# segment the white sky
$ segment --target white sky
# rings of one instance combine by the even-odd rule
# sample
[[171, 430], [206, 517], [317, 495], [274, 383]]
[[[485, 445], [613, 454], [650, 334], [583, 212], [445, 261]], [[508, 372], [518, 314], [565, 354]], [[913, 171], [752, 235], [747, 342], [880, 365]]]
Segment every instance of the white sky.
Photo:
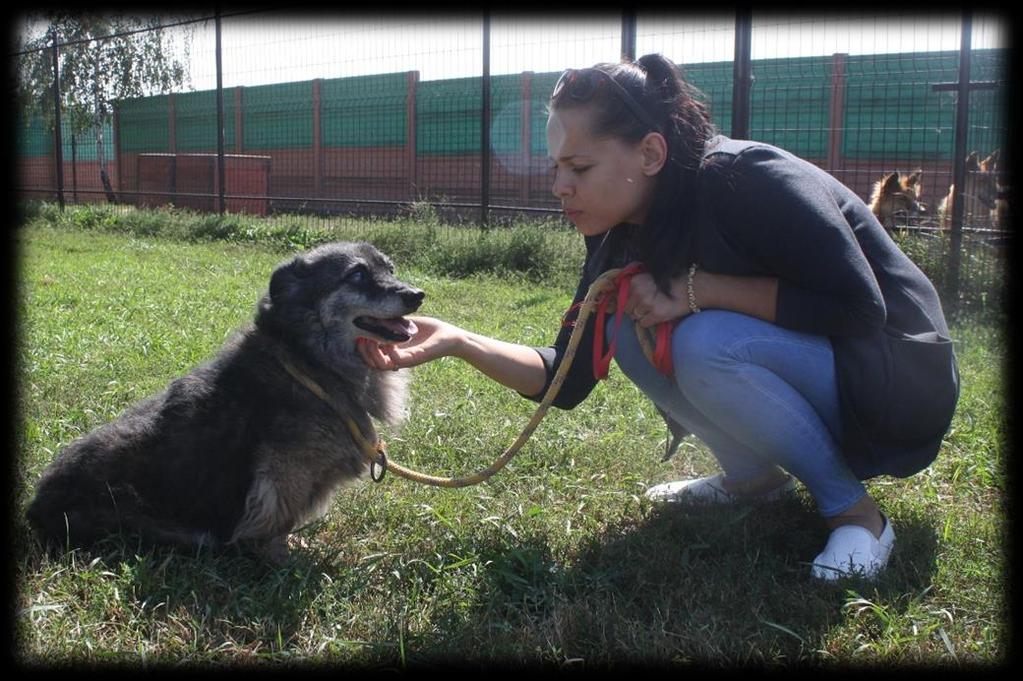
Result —
[[[418, 70], [422, 81], [480, 75], [482, 58], [482, 14], [382, 17], [320, 14], [260, 13], [222, 19], [224, 87], [244, 86]], [[753, 59], [784, 57], [958, 50], [961, 16], [956, 12], [844, 14], [754, 12]], [[620, 58], [620, 13], [594, 14], [491, 14], [491, 75], [525, 72], [553, 72]], [[731, 61], [734, 53], [732, 13], [637, 14], [637, 55], [658, 51], [683, 64], [710, 61]], [[189, 39], [192, 89], [215, 89], [214, 33], [212, 21], [193, 26]], [[1008, 18], [1003, 15], [977, 13], [973, 20], [973, 48], [1008, 47]]]
[[[399, 17], [395, 19], [308, 17], [255, 15], [223, 19], [224, 86], [247, 85], [419, 70], [421, 81], [480, 75], [482, 58], [482, 22], [479, 15], [445, 16], [434, 18]], [[856, 16], [755, 13], [752, 46], [753, 59], [803, 56], [959, 50], [960, 18], [957, 12]], [[541, 17], [491, 14], [491, 75], [525, 72], [554, 72], [619, 59], [621, 34], [620, 14], [550, 15]], [[716, 15], [702, 14], [638, 15], [636, 54], [660, 52], [682, 63], [733, 60], [734, 15], [728, 12]], [[215, 88], [212, 21], [208, 29], [197, 27], [192, 45], [193, 85], [198, 90]], [[973, 48], [1006, 47], [1006, 19], [1002, 16], [974, 16]]]

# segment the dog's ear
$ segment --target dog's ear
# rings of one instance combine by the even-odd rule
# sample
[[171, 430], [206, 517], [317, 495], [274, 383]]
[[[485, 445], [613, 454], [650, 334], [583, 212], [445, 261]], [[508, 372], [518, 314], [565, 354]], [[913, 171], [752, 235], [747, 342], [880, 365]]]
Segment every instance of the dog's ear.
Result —
[[297, 256], [290, 261], [278, 267], [271, 276], [269, 291], [271, 300], [280, 300], [289, 296], [299, 287], [308, 270], [308, 265], [301, 256]]
[[278, 266], [271, 276], [268, 290], [257, 303], [256, 325], [264, 329], [288, 330], [294, 320], [292, 316], [303, 308], [301, 299], [305, 285], [304, 279], [309, 275], [310, 266], [301, 256], [296, 256], [294, 259]]
[[998, 162], [1000, 150], [996, 149], [986, 158], [980, 162], [980, 167], [982, 171], [991, 172], [995, 170]]
[[899, 173], [896, 171], [885, 176], [882, 181], [882, 188], [885, 193], [897, 193], [901, 190]]

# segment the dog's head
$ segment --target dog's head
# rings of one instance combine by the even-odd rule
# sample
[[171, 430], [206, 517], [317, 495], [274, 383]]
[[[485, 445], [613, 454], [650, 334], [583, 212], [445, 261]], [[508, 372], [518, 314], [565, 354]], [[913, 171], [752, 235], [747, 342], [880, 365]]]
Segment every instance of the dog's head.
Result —
[[356, 338], [362, 337], [389, 343], [408, 341], [416, 331], [415, 325], [404, 317], [420, 308], [425, 293], [395, 278], [392, 261], [370, 244], [339, 242], [325, 245], [298, 255], [278, 267], [272, 275], [268, 292], [259, 303], [256, 322], [260, 328], [300, 346], [315, 358], [330, 365], [354, 362]]
[[971, 152], [966, 161], [966, 188], [965, 193], [968, 198], [976, 199], [985, 209], [995, 209], [998, 196], [998, 180], [999, 150], [996, 150], [986, 158], [981, 161], [977, 152]]
[[919, 202], [922, 186], [920, 180], [922, 171], [918, 170], [910, 174], [902, 175], [896, 171], [886, 175], [874, 185], [870, 201], [871, 209], [884, 224], [898, 214], [914, 217], [926, 212], [926, 206]]

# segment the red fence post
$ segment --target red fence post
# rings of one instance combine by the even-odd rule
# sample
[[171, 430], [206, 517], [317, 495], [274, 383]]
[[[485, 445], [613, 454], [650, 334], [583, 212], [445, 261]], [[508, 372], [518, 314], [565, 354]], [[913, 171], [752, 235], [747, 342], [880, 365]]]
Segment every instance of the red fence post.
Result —
[[531, 142], [532, 118], [532, 107], [531, 96], [533, 72], [522, 72], [521, 77], [521, 99], [522, 103], [521, 112], [520, 132], [521, 156], [522, 168], [520, 184], [520, 197], [523, 201], [528, 202], [530, 195]]
[[831, 92], [829, 114], [829, 139], [827, 157], [827, 166], [829, 171], [835, 170], [838, 166], [841, 156], [844, 114], [845, 74], [845, 58], [849, 55], [842, 53], [834, 53], [832, 59]]
[[322, 198], [323, 184], [323, 161], [321, 115], [321, 89], [322, 79], [315, 79], [312, 83], [312, 96], [313, 104], [312, 108], [313, 124], [313, 154], [314, 198]]
[[409, 71], [406, 76], [406, 156], [409, 197], [410, 201], [415, 201], [417, 197], [417, 139], [416, 135], [417, 121], [417, 109], [416, 102], [418, 81], [420, 75], [418, 71]]

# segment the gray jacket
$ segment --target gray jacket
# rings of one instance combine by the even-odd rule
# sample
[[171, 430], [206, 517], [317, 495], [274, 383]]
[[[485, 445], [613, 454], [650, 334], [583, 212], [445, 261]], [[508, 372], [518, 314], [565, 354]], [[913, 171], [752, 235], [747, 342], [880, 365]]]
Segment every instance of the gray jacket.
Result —
[[[781, 327], [830, 337], [834, 350], [844, 429], [840, 436], [843, 452], [854, 473], [863, 480], [881, 474], [908, 476], [931, 464], [950, 425], [959, 393], [959, 379], [955, 356], [937, 292], [924, 273], [899, 249], [860, 198], [827, 172], [775, 146], [717, 136], [707, 144], [701, 176], [701, 202], [695, 242], [696, 259], [702, 269], [722, 274], [777, 277], [779, 282], [776, 323]], [[597, 383], [592, 374], [592, 316], [571, 370], [554, 405], [569, 409], [583, 400]], [[608, 252], [601, 237], [586, 238], [587, 258], [574, 302], [581, 301], [593, 279], [610, 267], [620, 266], [628, 254]], [[548, 371], [548, 382], [561, 361], [575, 317], [572, 307], [553, 346], [537, 349]], [[673, 450], [685, 430], [666, 419], [674, 435]]]

